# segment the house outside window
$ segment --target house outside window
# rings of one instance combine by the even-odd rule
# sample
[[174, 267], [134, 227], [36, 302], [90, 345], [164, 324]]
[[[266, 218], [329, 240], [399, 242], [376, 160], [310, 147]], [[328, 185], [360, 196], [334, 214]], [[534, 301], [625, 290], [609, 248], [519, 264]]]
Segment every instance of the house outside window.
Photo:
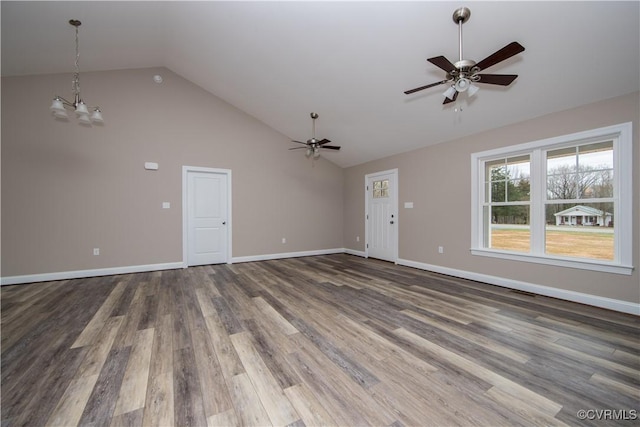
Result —
[[472, 254], [631, 275], [632, 269], [632, 159], [632, 135], [631, 122], [609, 127], [472, 154]]

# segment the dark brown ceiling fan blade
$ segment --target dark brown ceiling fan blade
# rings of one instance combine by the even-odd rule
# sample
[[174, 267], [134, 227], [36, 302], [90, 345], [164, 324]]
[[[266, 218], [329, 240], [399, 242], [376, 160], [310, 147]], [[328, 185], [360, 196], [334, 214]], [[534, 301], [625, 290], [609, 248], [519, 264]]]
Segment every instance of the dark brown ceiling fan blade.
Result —
[[325, 149], [329, 149], [336, 150], [340, 150], [341, 147], [339, 146], [329, 146], [325, 145], [320, 148]]
[[427, 61], [428, 61], [440, 68], [446, 72], [449, 73], [456, 70], [456, 69], [455, 65], [451, 63], [448, 59], [443, 56], [437, 56], [439, 57], [435, 57], [427, 59]]
[[424, 86], [412, 89], [404, 92], [406, 95], [413, 93], [432, 87], [443, 84], [448, 82], [448, 80], [444, 80]]
[[456, 91], [453, 96], [453, 99], [448, 99], [450, 98], [445, 97], [445, 99], [443, 103], [443, 105], [446, 104], [453, 102], [456, 100], [459, 92], [457, 91]]
[[289, 150], [294, 150], [308, 148], [306, 147], [292, 147], [294, 148], [289, 148]]
[[525, 50], [526, 49], [517, 42], [512, 42], [489, 56], [476, 64], [476, 65], [480, 70], [484, 70], [517, 54]]
[[477, 83], [491, 84], [498, 85], [507, 86], [513, 82], [519, 75], [509, 75], [487, 74], [477, 74], [480, 78]]
[[317, 142], [317, 144], [321, 146], [330, 142], [331, 142], [331, 141], [327, 139], [323, 139], [323, 140]]

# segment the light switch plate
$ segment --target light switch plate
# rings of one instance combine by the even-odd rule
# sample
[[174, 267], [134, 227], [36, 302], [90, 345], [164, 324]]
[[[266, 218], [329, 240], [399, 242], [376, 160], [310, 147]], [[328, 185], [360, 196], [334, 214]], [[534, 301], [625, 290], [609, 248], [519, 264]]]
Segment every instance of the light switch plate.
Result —
[[404, 204], [404, 208], [409, 209], [414, 207], [413, 202], [405, 202]]
[[163, 202], [162, 204], [162, 208], [165, 209], [170, 209], [170, 202]]

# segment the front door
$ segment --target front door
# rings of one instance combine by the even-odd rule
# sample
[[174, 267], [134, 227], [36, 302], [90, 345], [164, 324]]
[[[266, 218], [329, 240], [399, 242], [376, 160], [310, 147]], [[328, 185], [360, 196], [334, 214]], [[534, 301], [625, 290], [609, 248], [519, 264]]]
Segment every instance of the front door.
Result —
[[397, 262], [397, 231], [398, 225], [397, 210], [397, 170], [393, 170], [367, 175], [366, 179], [367, 203], [367, 235], [366, 250], [367, 256], [393, 262]]
[[227, 263], [228, 215], [227, 175], [223, 173], [215, 173], [192, 171], [187, 171], [187, 265], [191, 266], [223, 263]]

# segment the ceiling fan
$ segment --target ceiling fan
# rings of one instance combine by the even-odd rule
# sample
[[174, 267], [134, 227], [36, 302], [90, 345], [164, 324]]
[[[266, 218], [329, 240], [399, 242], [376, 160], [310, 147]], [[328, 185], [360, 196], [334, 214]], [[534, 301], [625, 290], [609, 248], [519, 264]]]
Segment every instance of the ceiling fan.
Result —
[[446, 72], [446, 79], [441, 81], [403, 92], [408, 95], [429, 88], [443, 84], [451, 84], [444, 94], [445, 98], [443, 104], [454, 102], [460, 92], [468, 91], [469, 96], [473, 96], [479, 89], [474, 83], [479, 83], [508, 86], [519, 76], [511, 74], [480, 74], [480, 72], [519, 53], [525, 50], [519, 43], [514, 41], [477, 63], [471, 60], [463, 59], [462, 38], [462, 25], [467, 22], [471, 14], [468, 8], [464, 7], [454, 10], [453, 21], [458, 25], [459, 39], [459, 60], [452, 64], [444, 55], [426, 59]]
[[293, 140], [292, 142], [306, 145], [303, 147], [296, 147], [288, 149], [293, 150], [304, 148], [306, 148], [306, 157], [313, 155], [314, 158], [318, 158], [320, 155], [320, 149], [340, 150], [340, 146], [325, 145], [331, 142], [330, 140], [326, 139], [318, 140], [315, 136], [315, 120], [320, 116], [316, 113], [313, 112], [309, 114], [312, 119], [312, 138], [304, 142]]

